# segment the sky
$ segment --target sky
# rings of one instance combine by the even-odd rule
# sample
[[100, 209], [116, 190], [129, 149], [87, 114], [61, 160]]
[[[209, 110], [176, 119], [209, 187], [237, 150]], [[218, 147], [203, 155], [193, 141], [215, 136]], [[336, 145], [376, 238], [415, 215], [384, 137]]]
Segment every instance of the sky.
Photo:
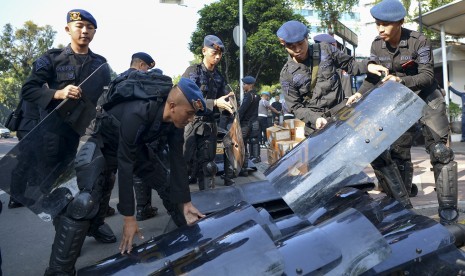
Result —
[[132, 54], [136, 52], [145, 52], [151, 55], [156, 62], [156, 68], [162, 69], [165, 75], [174, 77], [182, 74], [194, 58], [193, 54], [189, 51], [188, 46], [192, 32], [196, 31], [196, 25], [199, 18], [198, 10], [216, 0], [184, 0], [184, 5], [168, 4], [160, 4], [158, 0], [134, 0], [130, 1], [90, 0], [1, 0], [0, 15], [0, 27], [3, 28], [8, 22], [16, 29], [22, 28], [24, 23], [29, 20], [40, 26], [50, 25], [57, 32], [53, 46], [56, 47], [60, 44], [67, 45], [70, 41], [69, 35], [65, 31], [67, 12], [72, 9], [84, 9], [91, 13], [97, 21], [98, 28], [90, 47], [92, 51], [105, 57], [114, 71], [120, 73], [128, 69]]

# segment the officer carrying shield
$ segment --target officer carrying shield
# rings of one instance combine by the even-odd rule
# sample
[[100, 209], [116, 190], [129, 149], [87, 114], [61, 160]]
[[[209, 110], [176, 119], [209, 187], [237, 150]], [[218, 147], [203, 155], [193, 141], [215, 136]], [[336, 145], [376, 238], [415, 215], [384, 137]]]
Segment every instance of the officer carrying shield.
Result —
[[285, 23], [280, 27], [276, 33], [281, 43], [289, 55], [287, 62], [283, 67], [280, 74], [280, 81], [283, 91], [286, 104], [295, 117], [306, 123], [305, 131], [308, 136], [317, 129], [323, 126], [327, 122], [325, 117], [331, 117], [330, 110], [344, 100], [344, 94], [340, 80], [337, 74], [337, 69], [344, 69], [349, 73], [355, 75], [366, 73], [368, 71], [374, 74], [381, 75], [380, 71], [384, 71], [386, 69], [375, 64], [371, 64], [367, 67], [366, 63], [357, 63], [353, 57], [342, 52], [334, 46], [324, 42], [318, 44], [310, 45], [308, 41], [308, 28], [303, 23], [293, 20]]
[[[207, 104], [207, 112], [202, 116], [196, 116], [193, 122], [188, 124], [185, 129], [185, 135], [184, 156], [190, 167], [191, 172], [198, 181], [199, 189], [203, 191], [207, 186], [205, 181], [209, 181], [208, 187], [214, 187], [215, 176], [217, 171], [217, 167], [214, 161], [216, 155], [217, 139], [217, 119], [221, 108], [232, 114], [233, 112], [231, 103], [229, 101], [229, 96], [233, 96], [234, 92], [228, 93], [226, 90], [226, 81], [220, 72], [217, 67], [222, 57], [224, 49], [223, 43], [217, 36], [211, 35], [206, 35], [204, 41], [202, 51], [204, 57], [202, 63], [189, 66], [182, 76], [190, 79], [195, 82], [202, 92]], [[228, 186], [233, 184], [233, 170], [226, 157], [224, 162], [224, 185]]]
[[[455, 223], [459, 215], [457, 208], [458, 199], [457, 188], [457, 164], [454, 160], [454, 152], [447, 146], [450, 130], [444, 99], [434, 75], [432, 51], [430, 41], [422, 34], [402, 27], [406, 11], [401, 2], [397, 0], [384, 0], [371, 8], [370, 12], [374, 19], [379, 34], [372, 44], [369, 63], [383, 65], [389, 69], [389, 74], [380, 81], [395, 81], [403, 84], [414, 92], [428, 104], [423, 113], [420, 122], [423, 126], [423, 132], [426, 150], [429, 153], [434, 172], [439, 209], [438, 210], [441, 224]], [[410, 151], [413, 142], [411, 138], [406, 137], [407, 133], [391, 146], [390, 153], [404, 176], [404, 184], [408, 193], [412, 185], [413, 168], [411, 160]], [[350, 103], [360, 97], [381, 80], [379, 76], [368, 75], [358, 92], [349, 99]]]

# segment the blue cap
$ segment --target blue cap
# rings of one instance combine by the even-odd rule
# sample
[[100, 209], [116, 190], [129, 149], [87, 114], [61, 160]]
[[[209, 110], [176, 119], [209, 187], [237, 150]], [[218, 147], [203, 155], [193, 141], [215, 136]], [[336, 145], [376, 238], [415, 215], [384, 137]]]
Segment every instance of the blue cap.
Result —
[[302, 23], [298, 21], [293, 20], [285, 23], [279, 28], [277, 32], [276, 35], [287, 43], [295, 43], [301, 41], [306, 38], [307, 38], [308, 34], [308, 28]]
[[248, 84], [255, 84], [256, 80], [254, 77], [250, 76], [245, 76], [247, 77], [242, 78], [243, 83]]
[[406, 11], [403, 5], [400, 1], [396, 0], [384, 0], [371, 8], [370, 11], [371, 14], [375, 19], [388, 22], [396, 22], [402, 20], [406, 15]]
[[271, 97], [271, 93], [267, 91], [263, 91], [262, 93], [261, 91], [261, 95], [269, 95], [267, 96]]
[[177, 85], [180, 89], [186, 98], [192, 106], [196, 112], [197, 115], [200, 115], [206, 112], [206, 103], [202, 93], [197, 85], [191, 79], [182, 77], [181, 76], [180, 80]]
[[137, 52], [132, 55], [132, 59], [138, 58], [145, 62], [149, 67], [149, 68], [153, 68], [155, 66], [155, 62], [152, 57], [148, 54], [143, 52]]
[[314, 35], [313, 40], [316, 42], [314, 43], [326, 42], [332, 44], [337, 42], [335, 38], [332, 36], [328, 34], [319, 34], [315, 36]]
[[208, 35], [204, 37], [204, 42], [203, 46], [217, 50], [224, 51], [224, 45], [222, 41], [216, 36], [212, 35]]
[[67, 23], [78, 21], [88, 21], [94, 25], [97, 30], [97, 23], [94, 17], [88, 12], [84, 10], [80, 9], [72, 9], [74, 10], [70, 10], [67, 14]]

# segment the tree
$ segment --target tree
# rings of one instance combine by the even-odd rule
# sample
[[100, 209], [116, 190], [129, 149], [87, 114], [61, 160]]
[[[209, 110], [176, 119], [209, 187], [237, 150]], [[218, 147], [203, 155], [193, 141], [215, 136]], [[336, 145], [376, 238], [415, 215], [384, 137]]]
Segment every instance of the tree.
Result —
[[48, 25], [41, 27], [30, 21], [26, 21], [21, 29], [13, 30], [12, 24], [6, 24], [0, 37], [0, 102], [10, 109], [14, 109], [19, 101], [19, 94], [22, 84], [30, 73], [32, 69], [32, 64], [37, 58], [48, 50], [52, 46], [56, 32]]
[[[271, 85], [278, 82], [280, 71], [286, 60], [287, 56], [286, 52], [279, 43], [276, 32], [283, 23], [290, 20], [298, 20], [306, 22], [302, 16], [294, 13], [290, 5], [287, 1], [275, 0], [246, 0], [243, 4], [243, 24], [247, 37], [244, 49], [244, 74], [254, 76], [258, 81], [258, 85], [265, 84]], [[220, 68], [228, 83], [233, 84], [238, 84], [239, 74], [239, 47], [234, 43], [232, 30], [239, 24], [239, 9], [237, 0], [221, 0], [205, 7], [199, 11], [200, 17], [198, 22], [196, 31], [192, 34], [189, 46], [190, 50], [196, 55], [201, 56], [201, 51], [204, 37], [209, 34], [213, 34], [219, 37], [223, 42], [225, 46], [225, 51], [221, 61]]]
[[321, 0], [293, 0], [292, 2], [297, 6], [302, 6], [306, 4], [314, 8], [318, 12], [319, 18], [321, 21], [321, 26], [323, 29], [327, 29], [333, 32], [336, 25], [336, 23], [343, 13], [351, 12], [353, 7], [359, 3], [359, 0], [339, 0], [335, 1]]

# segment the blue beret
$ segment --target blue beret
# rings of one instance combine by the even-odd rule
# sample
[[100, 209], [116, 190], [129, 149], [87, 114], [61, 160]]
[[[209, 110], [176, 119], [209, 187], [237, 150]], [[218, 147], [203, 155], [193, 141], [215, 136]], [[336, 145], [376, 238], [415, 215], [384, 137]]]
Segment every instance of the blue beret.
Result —
[[206, 103], [202, 93], [197, 85], [191, 79], [182, 77], [178, 83], [178, 86], [188, 101], [193, 107], [196, 112], [197, 115], [201, 115], [205, 113], [207, 109], [206, 108]]
[[406, 15], [406, 11], [403, 5], [400, 1], [396, 0], [384, 0], [371, 8], [370, 11], [371, 14], [375, 19], [388, 22], [396, 22], [402, 20]]
[[224, 51], [224, 45], [222, 41], [216, 36], [212, 35], [208, 35], [204, 37], [204, 42], [203, 46], [217, 50]]
[[264, 91], [260, 93], [262, 94], [260, 95], [268, 95], [270, 98], [271, 96], [270, 92], [266, 91]]
[[302, 23], [298, 21], [292, 20], [294, 21], [289, 21], [285, 23], [279, 28], [276, 35], [287, 43], [295, 43], [301, 41], [306, 38], [307, 38], [308, 34], [308, 28]]
[[67, 23], [73, 22], [76, 21], [88, 21], [94, 25], [97, 30], [97, 23], [94, 17], [88, 12], [84, 10], [80, 9], [72, 9], [74, 10], [70, 10], [67, 14]]
[[153, 68], [155, 66], [155, 62], [152, 57], [148, 54], [143, 52], [137, 52], [132, 55], [132, 59], [138, 58], [145, 62], [149, 67], [149, 68]]
[[320, 34], [315, 36], [314, 35], [313, 40], [317, 43], [322, 42], [326, 42], [332, 44], [337, 42], [336, 39], [332, 36], [328, 34]]
[[243, 78], [242, 79], [243, 83], [248, 84], [253, 84], [257, 81], [256, 80], [254, 77], [250, 76], [247, 76]]

